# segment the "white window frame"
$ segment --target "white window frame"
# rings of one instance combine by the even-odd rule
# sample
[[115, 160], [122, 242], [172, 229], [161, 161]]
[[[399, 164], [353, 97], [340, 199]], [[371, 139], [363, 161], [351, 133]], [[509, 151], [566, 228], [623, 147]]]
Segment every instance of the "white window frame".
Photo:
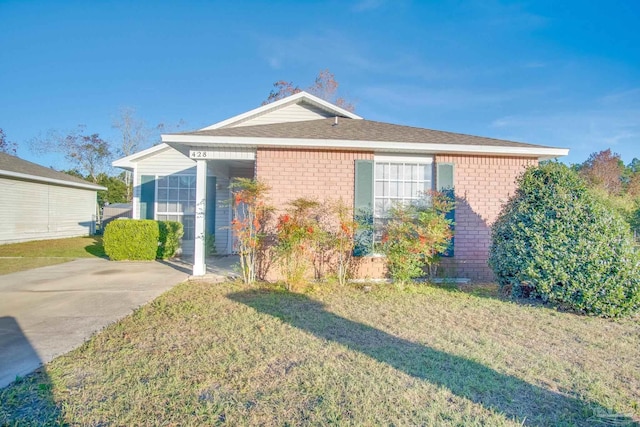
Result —
[[[185, 216], [193, 216], [195, 222], [195, 195], [193, 200], [194, 206], [194, 213], [177, 212], [159, 211], [160, 199], [159, 201], [160, 180], [164, 178], [168, 179], [171, 177], [188, 177], [193, 179], [193, 189], [195, 192], [196, 184], [196, 176], [192, 174], [173, 174], [161, 175], [155, 174], [155, 196], [154, 217], [157, 221], [160, 215], [168, 217], [170, 216], [177, 217], [181, 217], [180, 222], [184, 225], [184, 221], [181, 219]], [[167, 194], [167, 199], [163, 201], [165, 204], [170, 202]], [[179, 199], [173, 203], [180, 203]], [[178, 187], [178, 191], [182, 190]], [[171, 187], [167, 187], [167, 191], [168, 189]], [[185, 232], [186, 236], [188, 234]]]
[[429, 180], [413, 180], [405, 181], [404, 169], [400, 175], [395, 181], [400, 182], [404, 193], [404, 184], [408, 182], [411, 183], [429, 182], [429, 189], [435, 189], [434, 185], [433, 156], [414, 156], [386, 154], [384, 155], [374, 155], [374, 187], [373, 191], [374, 199], [374, 218], [385, 218], [378, 215], [378, 211], [376, 201], [383, 199], [401, 199], [403, 202], [420, 199], [420, 195], [407, 197], [403, 193], [402, 197], [392, 197], [388, 194], [384, 196], [380, 196], [377, 190], [379, 182], [388, 183], [392, 181], [390, 178], [384, 179], [378, 176], [378, 164], [401, 164], [403, 169], [405, 165], [431, 165], [431, 172]]

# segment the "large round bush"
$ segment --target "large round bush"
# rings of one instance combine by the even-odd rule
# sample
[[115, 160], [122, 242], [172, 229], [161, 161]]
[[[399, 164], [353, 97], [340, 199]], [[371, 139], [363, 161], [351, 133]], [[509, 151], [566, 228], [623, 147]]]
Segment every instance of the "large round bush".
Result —
[[509, 287], [514, 296], [540, 298], [583, 312], [607, 317], [624, 315], [640, 309], [640, 259], [627, 223], [590, 194], [580, 177], [563, 164], [550, 163], [528, 169], [518, 180], [518, 190], [505, 206], [493, 227], [489, 263], [502, 287]]

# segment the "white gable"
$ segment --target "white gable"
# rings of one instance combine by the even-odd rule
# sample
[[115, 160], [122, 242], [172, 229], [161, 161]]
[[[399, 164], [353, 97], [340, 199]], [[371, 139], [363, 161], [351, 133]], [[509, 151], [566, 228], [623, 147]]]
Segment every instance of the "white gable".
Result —
[[354, 119], [361, 119], [363, 118], [351, 112], [306, 92], [303, 91], [298, 93], [266, 105], [257, 108], [204, 128], [199, 130], [219, 129], [227, 127], [246, 126], [262, 124], [302, 121], [320, 119], [329, 117], [338, 116]]
[[258, 125], [312, 120], [321, 119], [335, 116], [336, 115], [326, 110], [305, 102], [289, 104], [279, 109], [269, 111], [255, 116], [246, 120], [231, 124], [225, 127], [237, 127]]

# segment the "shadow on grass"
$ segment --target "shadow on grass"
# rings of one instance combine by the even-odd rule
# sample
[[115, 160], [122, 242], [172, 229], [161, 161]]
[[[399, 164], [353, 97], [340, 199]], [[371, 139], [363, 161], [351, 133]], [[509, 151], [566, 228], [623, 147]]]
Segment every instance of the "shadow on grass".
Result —
[[499, 288], [498, 284], [492, 283], [470, 283], [462, 284], [445, 281], [438, 283], [429, 283], [429, 285], [449, 292], [456, 293], [460, 292], [482, 298], [494, 299], [503, 301], [510, 300], [509, 296], [502, 293]]
[[511, 295], [507, 292], [500, 289], [499, 285], [495, 283], [464, 284], [440, 283], [438, 284], [429, 284], [432, 286], [453, 293], [463, 293], [481, 298], [512, 302], [521, 306], [546, 308], [559, 310], [580, 315], [581, 313], [564, 308], [549, 302], [545, 302], [539, 298], [519, 298]]
[[17, 375], [31, 371], [39, 366], [41, 362], [39, 357], [15, 318], [8, 316], [0, 317], [0, 426], [29, 425], [45, 426], [50, 425], [59, 425], [60, 409], [56, 406], [51, 392], [52, 388], [51, 382], [44, 368], [40, 367], [34, 372], [22, 377]]
[[103, 244], [101, 236], [93, 236], [92, 239], [93, 241], [91, 245], [85, 246], [85, 251], [93, 256], [103, 258], [108, 258], [104, 250]]
[[[277, 318], [297, 328], [311, 333], [320, 338], [339, 343], [352, 350], [357, 351], [412, 376], [446, 388], [456, 395], [493, 410], [526, 425], [594, 425], [593, 415], [612, 412], [594, 402], [587, 402], [571, 396], [533, 385], [515, 377], [498, 372], [482, 364], [394, 336], [372, 327], [343, 318], [325, 310], [322, 304], [305, 296], [276, 291], [256, 290], [239, 292], [229, 295], [230, 299]], [[434, 327], [446, 327], [446, 325], [434, 325]]]

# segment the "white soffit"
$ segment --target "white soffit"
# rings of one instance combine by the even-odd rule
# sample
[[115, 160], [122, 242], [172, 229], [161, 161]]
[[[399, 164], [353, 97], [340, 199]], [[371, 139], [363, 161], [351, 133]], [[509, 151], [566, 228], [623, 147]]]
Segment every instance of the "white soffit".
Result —
[[377, 162], [381, 162], [414, 163], [421, 163], [428, 164], [433, 163], [433, 156], [426, 154], [410, 154], [388, 153], [381, 153], [379, 154], [375, 154], [374, 159]]

